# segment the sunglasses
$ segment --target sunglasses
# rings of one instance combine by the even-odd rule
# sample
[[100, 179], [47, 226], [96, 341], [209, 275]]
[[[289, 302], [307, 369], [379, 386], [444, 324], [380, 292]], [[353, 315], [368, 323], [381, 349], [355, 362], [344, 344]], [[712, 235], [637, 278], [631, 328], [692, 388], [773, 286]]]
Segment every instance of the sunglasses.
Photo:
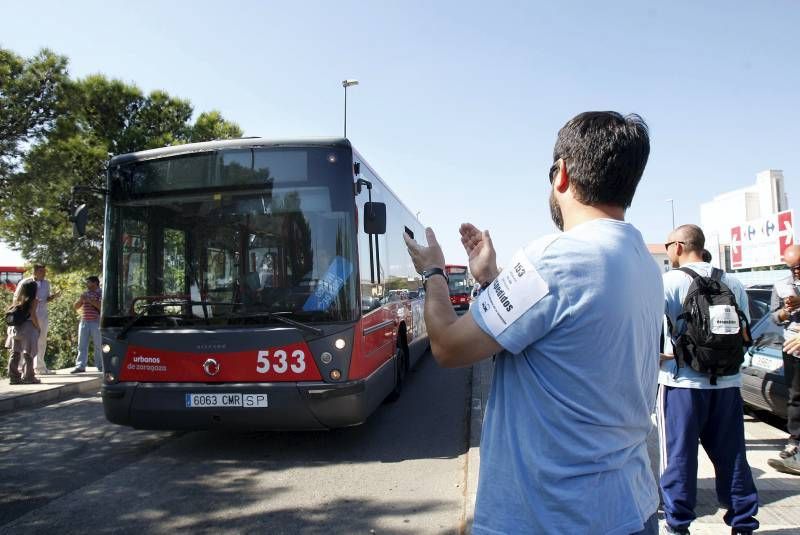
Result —
[[674, 244], [679, 243], [683, 245], [686, 243], [682, 241], [671, 241], [664, 244], [665, 248], [665, 250], [668, 250], [671, 245]]
[[556, 160], [550, 168], [549, 172], [549, 176], [550, 184], [552, 185], [554, 181], [555, 175], [558, 171], [559, 169], [558, 160], [562, 160], [566, 161], [566, 158], [557, 158]]

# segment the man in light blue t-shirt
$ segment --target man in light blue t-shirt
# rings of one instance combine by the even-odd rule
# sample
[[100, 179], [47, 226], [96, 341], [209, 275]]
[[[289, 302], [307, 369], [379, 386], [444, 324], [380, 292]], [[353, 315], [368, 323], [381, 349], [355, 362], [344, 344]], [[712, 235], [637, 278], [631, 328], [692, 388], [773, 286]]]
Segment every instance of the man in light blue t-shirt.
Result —
[[[708, 374], [696, 371], [675, 359], [672, 347], [686, 328], [685, 320], [679, 318], [683, 310], [683, 304], [693, 280], [692, 275], [680, 270], [673, 270], [664, 274], [665, 315], [672, 327], [665, 337], [666, 341], [659, 377], [657, 412], [661, 454], [660, 481], [668, 533], [687, 534], [690, 523], [695, 519], [697, 484], [698, 442], [702, 444], [714, 466], [718, 499], [728, 510], [723, 520], [731, 526], [733, 534], [747, 534], [758, 528], [759, 524], [755, 518], [758, 508], [758, 497], [746, 456], [740, 374], [718, 376], [714, 382]], [[684, 225], [671, 232], [665, 245], [668, 256], [674, 268], [687, 268], [702, 277], [712, 277], [712, 266], [701, 258], [706, 237], [697, 225]], [[744, 288], [737, 279], [722, 273], [719, 280], [731, 290], [739, 309], [749, 321], [748, 297]]]
[[549, 177], [551, 184], [550, 214], [561, 233], [535, 240], [515, 253], [499, 273], [489, 232], [464, 223], [460, 230], [473, 276], [484, 288], [468, 314], [458, 318], [450, 305], [442, 252], [431, 229], [426, 229], [427, 247], [406, 236], [410, 254], [426, 285], [425, 318], [434, 356], [442, 366], [465, 366], [497, 354], [493, 381], [481, 439], [481, 463], [473, 532], [477, 534], [507, 533], [656, 534], [658, 492], [647, 455], [646, 442], [656, 390], [659, 336], [663, 311], [663, 291], [660, 273], [637, 229], [623, 221], [649, 156], [649, 137], [644, 121], [635, 115], [625, 117], [613, 112], [587, 112], [574, 117], [559, 132]]

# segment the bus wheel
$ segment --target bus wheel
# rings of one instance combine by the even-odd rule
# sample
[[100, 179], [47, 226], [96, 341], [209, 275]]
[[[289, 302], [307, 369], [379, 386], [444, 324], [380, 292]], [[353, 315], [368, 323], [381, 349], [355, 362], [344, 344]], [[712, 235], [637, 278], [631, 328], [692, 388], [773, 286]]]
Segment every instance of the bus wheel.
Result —
[[407, 373], [409, 364], [408, 351], [402, 347], [398, 346], [395, 354], [396, 368], [396, 376], [395, 385], [393, 389], [386, 398], [386, 402], [390, 403], [396, 401], [400, 397]]

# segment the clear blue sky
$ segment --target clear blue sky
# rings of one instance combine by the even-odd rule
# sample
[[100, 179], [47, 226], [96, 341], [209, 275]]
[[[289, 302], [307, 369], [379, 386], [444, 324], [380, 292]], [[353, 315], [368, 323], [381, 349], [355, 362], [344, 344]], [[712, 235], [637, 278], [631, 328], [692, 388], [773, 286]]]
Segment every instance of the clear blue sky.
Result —
[[640, 113], [650, 125], [652, 150], [649, 163], [628, 216], [649, 242], [663, 242], [672, 224], [668, 198], [674, 198], [677, 223], [699, 222], [699, 205], [717, 194], [753, 183], [757, 172], [769, 168], [784, 169], [791, 208], [800, 209], [800, 66], [797, 33], [800, 23], [800, 2], [786, 1], [651, 2], [468, 2], [462, 1], [134, 2], [4, 2], [0, 23], [0, 44], [28, 57], [44, 46], [69, 57], [71, 75], [79, 77], [98, 72], [134, 83], [146, 91], [161, 89], [190, 100], [198, 111], [217, 109], [252, 136], [279, 137], [342, 135], [343, 78], [356, 78], [362, 83], [348, 92], [348, 134], [355, 145], [422, 221], [436, 230], [450, 263], [466, 260], [456, 233], [463, 220], [491, 230], [501, 264], [526, 242], [553, 229], [547, 206], [549, 169], [557, 130], [572, 116], [587, 109]]

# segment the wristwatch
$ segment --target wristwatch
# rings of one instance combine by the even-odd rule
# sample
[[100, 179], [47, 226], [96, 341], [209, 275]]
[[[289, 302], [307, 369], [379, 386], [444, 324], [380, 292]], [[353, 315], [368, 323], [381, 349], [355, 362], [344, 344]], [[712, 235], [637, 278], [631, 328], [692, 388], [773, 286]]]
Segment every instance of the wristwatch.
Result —
[[423, 285], [425, 288], [427, 280], [436, 275], [441, 275], [449, 283], [449, 279], [445, 273], [442, 268], [435, 267], [424, 270], [422, 273]]

